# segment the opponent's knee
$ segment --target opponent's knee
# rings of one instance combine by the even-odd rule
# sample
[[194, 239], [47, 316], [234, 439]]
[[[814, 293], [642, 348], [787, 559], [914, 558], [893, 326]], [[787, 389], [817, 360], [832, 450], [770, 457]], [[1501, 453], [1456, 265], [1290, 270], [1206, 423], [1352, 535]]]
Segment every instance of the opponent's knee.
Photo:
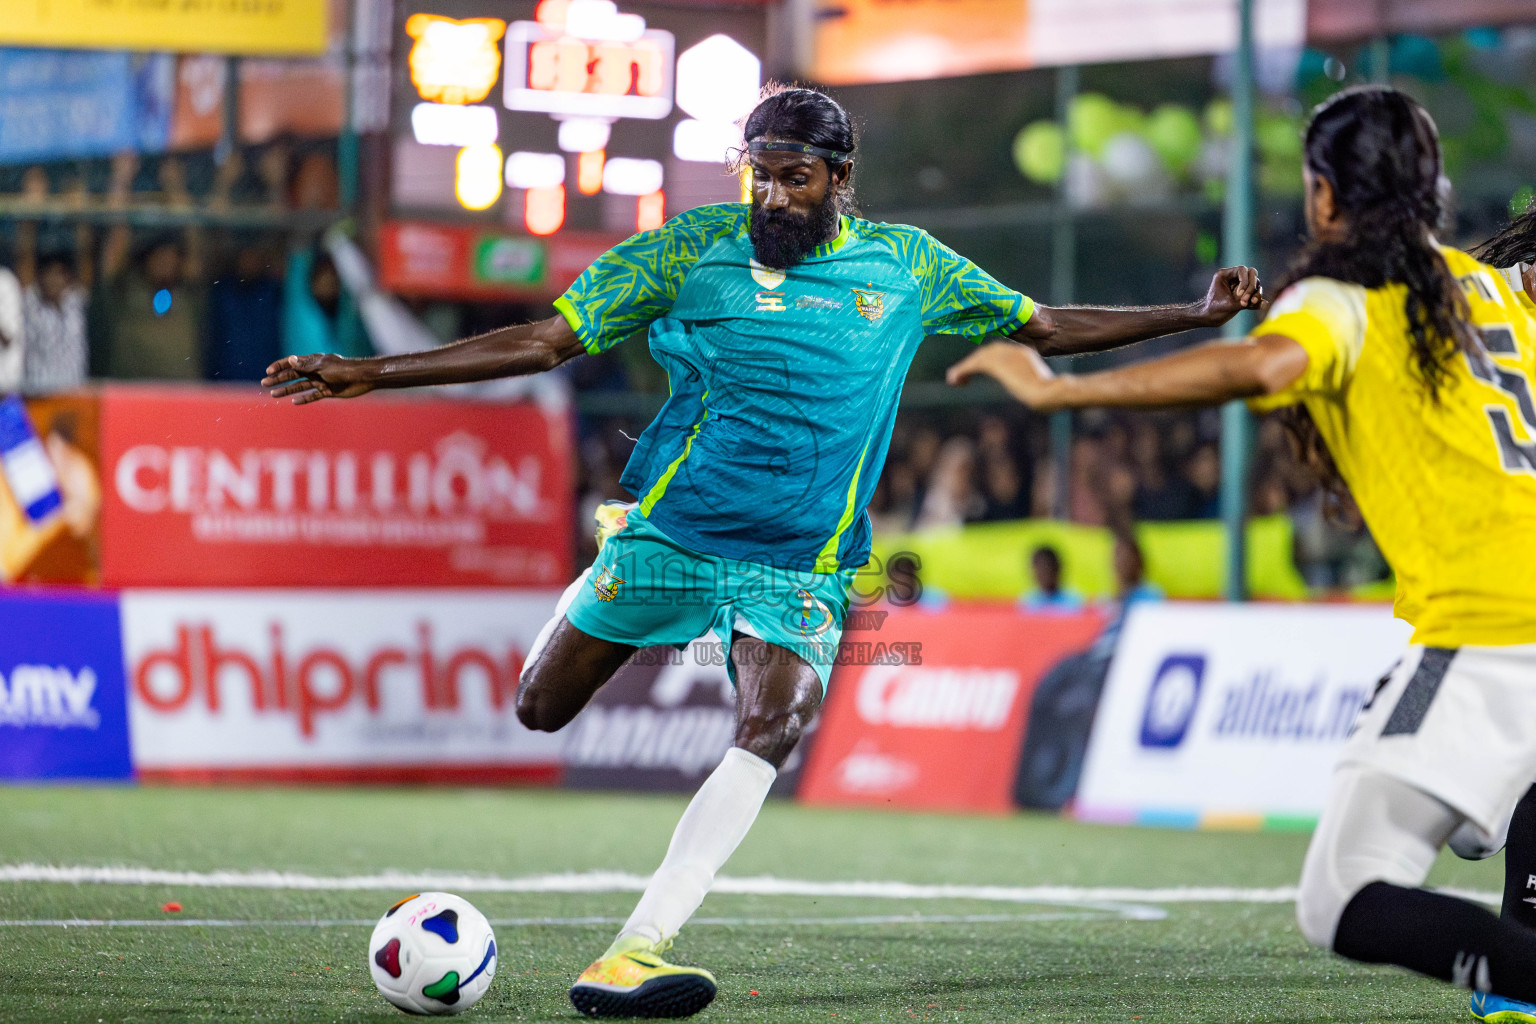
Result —
[[1296, 902], [1296, 916], [1299, 929], [1310, 944], [1325, 949], [1331, 949], [1339, 921], [1345, 908], [1358, 889], [1347, 891], [1325, 870], [1315, 870], [1310, 866], [1303, 871]]

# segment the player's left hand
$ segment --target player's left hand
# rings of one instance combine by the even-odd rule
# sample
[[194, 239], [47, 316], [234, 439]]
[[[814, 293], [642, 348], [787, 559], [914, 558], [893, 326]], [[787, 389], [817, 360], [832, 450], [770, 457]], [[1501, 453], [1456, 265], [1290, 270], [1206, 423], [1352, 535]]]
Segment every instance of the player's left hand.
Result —
[[946, 380], [952, 386], [963, 385], [977, 375], [993, 376], [1016, 399], [1036, 410], [1050, 412], [1060, 407], [1054, 400], [1057, 377], [1039, 354], [1029, 346], [1008, 342], [993, 342], [979, 348], [947, 371]]
[[1221, 326], [1242, 310], [1263, 310], [1269, 304], [1263, 293], [1257, 270], [1246, 266], [1224, 268], [1216, 271], [1202, 305], [1201, 316], [1208, 326]]

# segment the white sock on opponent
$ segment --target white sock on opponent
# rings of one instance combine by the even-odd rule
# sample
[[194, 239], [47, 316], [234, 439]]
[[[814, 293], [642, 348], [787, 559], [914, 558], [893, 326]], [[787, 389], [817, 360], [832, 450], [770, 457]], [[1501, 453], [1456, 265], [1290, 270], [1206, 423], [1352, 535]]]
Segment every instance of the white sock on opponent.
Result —
[[770, 763], [741, 748], [732, 747], [698, 791], [684, 813], [674, 833], [667, 854], [611, 949], [615, 952], [629, 939], [640, 938], [653, 945], [676, 934], [702, 903], [718, 872], [749, 831], [778, 773]]

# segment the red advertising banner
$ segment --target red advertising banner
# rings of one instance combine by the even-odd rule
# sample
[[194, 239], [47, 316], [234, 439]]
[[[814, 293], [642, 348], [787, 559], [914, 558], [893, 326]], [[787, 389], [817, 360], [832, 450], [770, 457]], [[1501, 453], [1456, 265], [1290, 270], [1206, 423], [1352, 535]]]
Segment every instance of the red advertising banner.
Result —
[[107, 586], [561, 586], [572, 576], [572, 426], [567, 413], [550, 413], [533, 404], [502, 405], [373, 395], [349, 402], [330, 401], [300, 408], [270, 400], [258, 389], [134, 387], [109, 389], [101, 397], [102, 579]]
[[812, 803], [994, 812], [1009, 812], [1031, 697], [1041, 678], [1060, 658], [1087, 648], [1103, 628], [1103, 618], [1091, 612], [1062, 615], [1028, 615], [1009, 605], [968, 605], [933, 611], [920, 608], [875, 609], [853, 612], [831, 682], [816, 745], [810, 755], [799, 797]]

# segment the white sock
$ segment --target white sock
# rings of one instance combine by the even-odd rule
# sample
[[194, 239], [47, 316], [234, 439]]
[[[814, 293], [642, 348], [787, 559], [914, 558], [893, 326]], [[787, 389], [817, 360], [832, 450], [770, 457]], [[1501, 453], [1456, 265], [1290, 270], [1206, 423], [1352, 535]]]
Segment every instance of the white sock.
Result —
[[732, 747], [698, 791], [681, 818], [664, 859], [614, 944], [617, 948], [628, 939], [641, 938], [652, 945], [675, 935], [701, 904], [717, 873], [749, 831], [778, 772], [770, 763], [743, 749]]
[[566, 611], [575, 598], [581, 587], [587, 584], [592, 571], [590, 566], [565, 590], [559, 599], [553, 615], [540, 630], [525, 656], [521, 678], [536, 661], [548, 643], [555, 629], [563, 618]]

